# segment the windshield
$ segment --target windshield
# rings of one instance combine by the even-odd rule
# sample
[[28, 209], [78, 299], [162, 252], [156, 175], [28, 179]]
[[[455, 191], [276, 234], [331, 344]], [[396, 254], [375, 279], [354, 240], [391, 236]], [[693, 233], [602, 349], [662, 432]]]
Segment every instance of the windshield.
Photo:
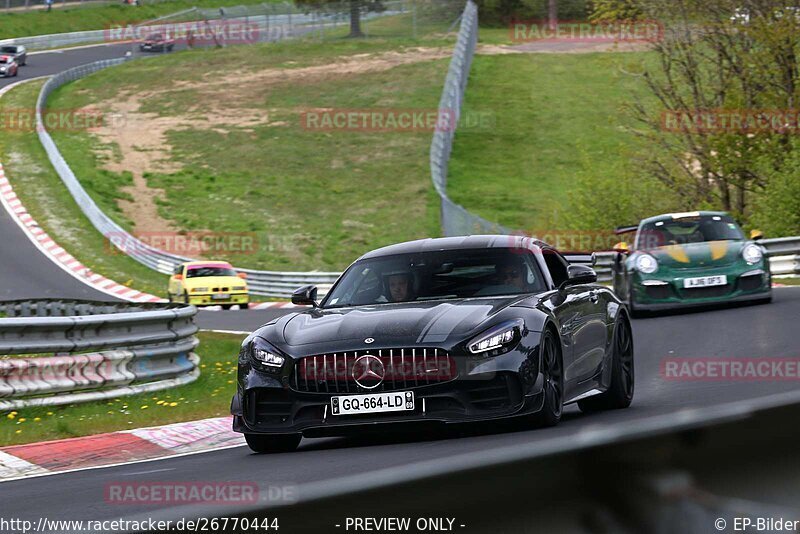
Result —
[[542, 291], [545, 287], [541, 274], [534, 261], [533, 255], [528, 251], [495, 248], [473, 250], [469, 249], [425, 252], [390, 256], [360, 261], [351, 266], [324, 302], [324, 308], [380, 304], [384, 303], [520, 294], [530, 292]]
[[0, 52], [5, 53], [11, 53], [13, 54], [17, 52], [17, 51], [16, 47], [12, 46], [2, 46], [4, 47], [0, 47]]
[[162, 35], [160, 34], [151, 34], [145, 39], [148, 40], [160, 40], [162, 39]]
[[237, 272], [233, 269], [229, 267], [217, 266], [203, 266], [199, 267], [188, 267], [186, 277], [188, 278], [216, 276], [237, 276]]
[[12, 62], [12, 60], [11, 58], [3, 57], [1, 58], [0, 59], [0, 64], [7, 64]]
[[724, 215], [697, 215], [653, 222], [644, 224], [639, 230], [637, 235], [636, 248], [642, 250], [652, 249], [665, 246], [725, 240], [743, 240], [744, 236], [740, 228], [730, 216]]

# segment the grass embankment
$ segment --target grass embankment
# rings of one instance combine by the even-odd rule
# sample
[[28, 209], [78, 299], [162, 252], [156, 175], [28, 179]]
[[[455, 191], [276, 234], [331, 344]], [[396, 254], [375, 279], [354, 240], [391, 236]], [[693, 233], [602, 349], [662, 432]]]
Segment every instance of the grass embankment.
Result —
[[496, 125], [493, 130], [457, 131], [450, 165], [448, 190], [452, 199], [473, 212], [514, 229], [529, 231], [565, 228], [564, 214], [571, 209], [569, 193], [577, 188], [582, 176], [591, 175], [621, 176], [637, 146], [633, 121], [624, 110], [634, 93], [643, 94], [642, 78], [629, 73], [640, 71], [641, 65], [651, 57], [645, 52], [626, 53], [477, 55], [473, 63], [465, 100], [465, 114], [478, 110], [493, 113]]
[[142, 222], [121, 208], [118, 199], [131, 198], [127, 188], [138, 171], [148, 187], [164, 190], [154, 202], [164, 225], [181, 231], [252, 232], [258, 235], [258, 251], [245, 254], [219, 252], [214, 254], [241, 266], [282, 270], [340, 269], [366, 250], [394, 242], [438, 234], [438, 205], [430, 184], [428, 158], [431, 131], [362, 131], [309, 129], [302, 122], [303, 112], [331, 110], [419, 109], [436, 110], [453, 40], [437, 38], [419, 41], [355, 40], [289, 42], [218, 50], [197, 50], [167, 55], [106, 70], [62, 88], [51, 97], [50, 109], [73, 109], [88, 106], [122, 113], [127, 122], [119, 131], [91, 132], [55, 131], [54, 138], [73, 170], [99, 205], [129, 230], [138, 230]]
[[141, 6], [114, 4], [96, 4], [88, 3], [82, 6], [72, 6], [62, 7], [56, 2], [53, 11], [40, 10], [3, 12], [0, 18], [0, 39], [90, 30], [100, 30], [112, 27], [122, 27], [195, 7], [202, 8], [211, 8], [228, 6], [264, 4], [264, 0], [170, 0], [161, 2], [149, 3], [145, 0]]
[[205, 332], [200, 332], [198, 336], [201, 342], [197, 350], [201, 360], [201, 375], [195, 382], [180, 387], [153, 393], [121, 397], [106, 401], [60, 406], [21, 409], [16, 412], [0, 412], [0, 446], [67, 438], [107, 432], [173, 423], [228, 415], [231, 397], [235, 391], [237, 357], [243, 336]]

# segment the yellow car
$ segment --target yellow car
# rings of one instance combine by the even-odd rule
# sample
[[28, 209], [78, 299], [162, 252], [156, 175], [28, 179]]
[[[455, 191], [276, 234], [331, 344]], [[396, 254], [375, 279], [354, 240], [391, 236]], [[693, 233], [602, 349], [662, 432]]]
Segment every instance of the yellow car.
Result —
[[245, 274], [236, 272], [229, 262], [217, 261], [196, 261], [181, 264], [176, 267], [169, 281], [168, 290], [168, 297], [170, 302], [181, 302], [198, 306], [221, 305], [223, 309], [228, 310], [235, 304], [239, 305], [241, 309], [246, 309], [249, 302], [249, 297]]

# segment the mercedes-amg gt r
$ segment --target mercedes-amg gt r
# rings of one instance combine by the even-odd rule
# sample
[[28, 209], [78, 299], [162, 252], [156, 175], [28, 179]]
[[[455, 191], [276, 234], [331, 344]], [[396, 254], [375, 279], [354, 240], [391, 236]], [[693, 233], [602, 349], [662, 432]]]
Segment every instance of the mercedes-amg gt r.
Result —
[[585, 411], [628, 407], [634, 393], [634, 356], [631, 329], [626, 308], [610, 289], [596, 283], [596, 272], [586, 264], [589, 257], [574, 257], [574, 264], [546, 243], [517, 236], [471, 236], [421, 240], [393, 245], [363, 255], [344, 272], [321, 302], [317, 302], [315, 286], [306, 286], [295, 291], [292, 301], [311, 308], [274, 319], [244, 339], [238, 359], [237, 391], [232, 400], [233, 428], [243, 433], [250, 448], [257, 452], [294, 450], [302, 437], [352, 434], [368, 430], [518, 418], [541, 426], [558, 424], [565, 404], [576, 402]]

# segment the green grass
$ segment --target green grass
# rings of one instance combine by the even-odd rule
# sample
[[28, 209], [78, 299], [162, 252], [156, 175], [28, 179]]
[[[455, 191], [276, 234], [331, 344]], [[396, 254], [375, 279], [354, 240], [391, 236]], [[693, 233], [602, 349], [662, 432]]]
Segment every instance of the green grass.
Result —
[[0, 413], [0, 446], [5, 446], [88, 435], [228, 415], [231, 398], [235, 391], [237, 357], [243, 336], [205, 332], [199, 332], [201, 343], [197, 350], [201, 360], [201, 373], [199, 378], [190, 384], [158, 392], [121, 397], [112, 400], [52, 407], [29, 408]]
[[[145, 174], [149, 186], [166, 189], [166, 197], [159, 205], [159, 214], [185, 230], [211, 230], [221, 232], [256, 232], [261, 246], [255, 255], [216, 254], [243, 267], [292, 270], [341, 269], [367, 250], [390, 243], [438, 234], [438, 204], [430, 184], [428, 159], [431, 132], [389, 132], [315, 131], [301, 127], [301, 110], [309, 108], [361, 109], [436, 109], [447, 66], [447, 59], [420, 62], [378, 71], [259, 84], [242, 93], [234, 84], [204, 92], [204, 71], [225, 70], [230, 81], [270, 69], [291, 69], [340, 61], [345, 57], [405, 49], [411, 51], [420, 44], [452, 47], [452, 40], [438, 37], [428, 40], [338, 40], [320, 43], [313, 41], [177, 53], [109, 69], [58, 90], [51, 98], [49, 107], [72, 109], [109, 100], [120, 101], [131, 95], [145, 95], [141, 110], [165, 116], [195, 117], [215, 113], [222, 101], [226, 115], [266, 110], [270, 123], [250, 127], [178, 128], [168, 131], [169, 160], [182, 166], [179, 172]], [[116, 205], [120, 187], [129, 182], [129, 176], [98, 170], [107, 152], [93, 133], [58, 131], [53, 136], [69, 164], [95, 200], [124, 226], [131, 227]], [[169, 88], [168, 92], [152, 94], [153, 90]]]
[[[55, 241], [92, 270], [125, 285], [135, 285], [136, 289], [158, 295], [166, 296], [166, 277], [117, 252], [91, 224], [74, 201], [51, 165], [35, 131], [7, 128], [0, 138], [0, 160], [16, 193], [31, 215]], [[0, 110], [34, 109], [35, 102], [43, 81], [32, 81], [12, 90], [0, 100]]]
[[149, 3], [145, 0], [142, 6], [137, 7], [118, 3], [102, 5], [90, 4], [83, 6], [56, 8], [49, 13], [43, 10], [3, 12], [0, 16], [0, 39], [89, 30], [100, 30], [112, 27], [122, 27], [135, 23], [146, 21], [193, 7], [204, 8], [257, 4], [261, 4], [272, 0], [169, 0], [161, 2]]
[[524, 230], [564, 228], [564, 214], [570, 209], [569, 192], [577, 186], [579, 176], [594, 173], [612, 176], [619, 173], [637, 147], [637, 141], [631, 130], [634, 125], [624, 109], [632, 94], [644, 91], [641, 78], [625, 73], [638, 71], [644, 61], [650, 61], [648, 53], [596, 53], [592, 54], [524, 54], [491, 56], [477, 55], [473, 63], [465, 101], [465, 113], [480, 112], [493, 115], [496, 126], [491, 129], [457, 131], [449, 171], [448, 192], [453, 199], [473, 212], [514, 229]]

